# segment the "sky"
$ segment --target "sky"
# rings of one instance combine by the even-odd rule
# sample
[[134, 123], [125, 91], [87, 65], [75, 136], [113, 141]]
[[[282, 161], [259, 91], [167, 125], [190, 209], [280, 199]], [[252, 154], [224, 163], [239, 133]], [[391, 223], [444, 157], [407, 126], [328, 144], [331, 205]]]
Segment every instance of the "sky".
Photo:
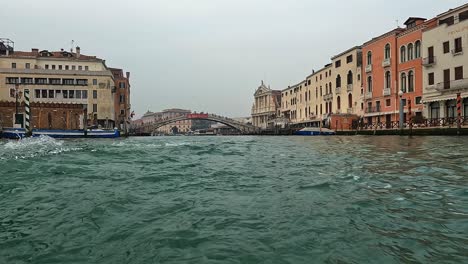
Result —
[[281, 90], [302, 80], [314, 70], [319, 69], [329, 62], [331, 57], [339, 53], [403, 24], [409, 16], [430, 18], [457, 6], [465, 4], [467, 0], [329, 0], [325, 1], [311, 0], [101, 0], [15, 0], [2, 2], [0, 10], [1, 26], [0, 37], [12, 39], [15, 43], [15, 49], [28, 51], [32, 48], [52, 50], [70, 49], [72, 39], [81, 49], [81, 53], [105, 59], [107, 66], [123, 69], [130, 72], [132, 107], [138, 117], [148, 110], [157, 111], [169, 108], [181, 108], [219, 114], [231, 117], [249, 116], [253, 102], [253, 95], [262, 80], [273, 89]]

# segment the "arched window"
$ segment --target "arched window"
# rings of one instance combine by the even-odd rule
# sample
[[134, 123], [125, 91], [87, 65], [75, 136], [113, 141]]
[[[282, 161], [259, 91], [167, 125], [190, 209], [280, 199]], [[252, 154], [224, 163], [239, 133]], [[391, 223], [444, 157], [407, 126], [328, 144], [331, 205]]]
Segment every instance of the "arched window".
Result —
[[420, 58], [421, 56], [421, 43], [418, 39], [418, 41], [416, 41], [415, 46], [415, 58]]
[[352, 95], [350, 92], [348, 95], [348, 108], [350, 108], [351, 110], [352, 106]]
[[408, 61], [413, 60], [413, 45], [411, 42], [408, 46], [408, 51], [407, 49], [408, 55]]
[[389, 59], [390, 57], [390, 44], [387, 43], [385, 47], [384, 56], [385, 54], [385, 59]]
[[372, 52], [370, 51], [368, 51], [367, 56], [367, 65], [372, 65]]
[[406, 47], [404, 46], [402, 46], [400, 50], [400, 60], [401, 62], [405, 62], [406, 60]]
[[325, 94], [328, 94], [328, 84], [326, 84], [326, 90]]
[[329, 82], [329, 86], [330, 92], [331, 94], [332, 88], [332, 84], [333, 83]]
[[341, 77], [339, 74], [336, 78], [336, 86], [337, 88], [341, 87]]
[[408, 92], [414, 92], [414, 75], [413, 71], [409, 71], [408, 76]]
[[337, 96], [337, 109], [340, 110], [341, 108], [341, 101], [340, 96]]
[[347, 75], [347, 83], [348, 85], [353, 84], [353, 75], [351, 71], [349, 71]]
[[439, 102], [434, 102], [430, 104], [430, 118], [434, 119], [439, 118], [440, 111], [440, 107]]
[[387, 71], [385, 74], [385, 88], [387, 89], [391, 88], [391, 76], [390, 71]]
[[368, 76], [367, 81], [368, 92], [372, 92], [372, 77], [370, 76]]
[[406, 73], [402, 73], [401, 76], [401, 91], [406, 92]]
[[330, 101], [329, 104], [329, 108], [328, 112], [331, 113], [332, 111], [332, 101]]

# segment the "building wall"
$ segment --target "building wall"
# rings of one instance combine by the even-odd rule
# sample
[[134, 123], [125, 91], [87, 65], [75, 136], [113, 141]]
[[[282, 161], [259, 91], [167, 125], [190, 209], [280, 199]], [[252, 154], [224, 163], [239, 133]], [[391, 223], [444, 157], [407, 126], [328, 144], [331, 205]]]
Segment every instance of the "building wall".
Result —
[[281, 101], [281, 91], [272, 90], [264, 85], [262, 81], [262, 83], [257, 89], [254, 95], [254, 102], [251, 113], [253, 125], [264, 129], [268, 127], [269, 123], [273, 121], [278, 115], [279, 110]]
[[125, 76], [122, 69], [111, 69], [114, 79], [115, 92], [114, 95], [114, 108], [116, 120], [116, 126], [123, 132], [127, 130], [129, 126], [131, 118], [130, 90], [130, 84], [129, 80], [130, 78], [130, 74], [128, 71]]
[[[453, 104], [458, 92], [460, 92], [462, 98], [468, 98], [468, 20], [459, 21], [458, 17], [459, 13], [468, 10], [468, 5], [461, 9], [456, 9], [437, 19], [441, 20], [454, 15], [454, 24], [447, 26], [446, 24], [435, 26], [424, 31], [422, 36], [423, 40], [422, 51], [422, 55], [426, 63], [428, 58], [428, 47], [434, 47], [435, 64], [425, 64], [423, 68], [423, 75], [422, 79], [423, 87], [424, 116], [431, 118], [438, 118], [431, 114], [431, 104], [438, 103], [440, 108], [439, 117], [443, 118], [449, 115], [447, 107], [448, 104]], [[458, 54], [451, 54], [454, 47], [454, 39], [462, 37], [462, 44], [463, 52]], [[444, 69], [450, 69], [450, 81], [451, 89], [443, 89]], [[455, 82], [455, 67], [463, 66], [463, 79]], [[446, 53], [443, 52], [443, 43], [449, 40], [450, 52]], [[434, 84], [429, 84], [429, 74], [434, 73]], [[467, 108], [466, 103], [462, 107], [462, 111]], [[458, 86], [458, 90], [453, 88]]]
[[311, 87], [312, 91], [311, 93], [312, 99], [309, 103], [312, 110], [319, 120], [323, 118], [333, 109], [333, 90], [334, 88], [333, 71], [331, 63], [323, 68], [311, 75], [308, 79], [311, 79]]

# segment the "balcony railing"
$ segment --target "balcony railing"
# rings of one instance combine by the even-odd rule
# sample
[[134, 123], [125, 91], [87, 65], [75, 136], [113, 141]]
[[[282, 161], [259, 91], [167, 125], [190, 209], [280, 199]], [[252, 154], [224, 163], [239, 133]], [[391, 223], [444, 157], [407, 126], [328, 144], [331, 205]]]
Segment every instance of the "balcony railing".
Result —
[[465, 79], [455, 80], [444, 82], [438, 83], [435, 89], [439, 91], [454, 90], [458, 90], [462, 89], [464, 90], [468, 90], [468, 78]]
[[423, 66], [428, 67], [432, 66], [432, 65], [436, 64], [436, 57], [432, 56], [433, 57], [427, 57], [423, 59], [422, 64]]
[[370, 64], [366, 66], [365, 71], [367, 73], [368, 73], [372, 71], [372, 64]]
[[371, 90], [370, 92], [366, 92], [365, 97], [367, 99], [369, 99], [373, 97], [373, 94]]
[[325, 94], [323, 97], [324, 100], [332, 100], [333, 98], [333, 94], [329, 93], [330, 94]]
[[364, 112], [369, 113], [377, 113], [381, 112], [381, 108], [380, 106], [376, 106], [374, 107], [370, 107], [366, 108], [366, 111]]
[[386, 96], [387, 96], [391, 95], [391, 89], [389, 88], [384, 88], [383, 91], [383, 95]]
[[335, 90], [335, 94], [340, 94], [341, 92], [341, 87], [336, 87]]
[[347, 92], [352, 92], [353, 88], [353, 84], [347, 84]]
[[387, 58], [383, 60], [382, 63], [382, 67], [389, 67], [391, 64], [391, 59], [389, 58]]
[[428, 85], [426, 88], [426, 90], [431, 91], [436, 89], [437, 87], [437, 85], [435, 84], [431, 84], [433, 85]]
[[[463, 116], [459, 119], [456, 117], [437, 118], [427, 119], [422, 119], [418, 121], [414, 120], [405, 120], [403, 127], [404, 129], [413, 128], [418, 129], [416, 128], [439, 127], [456, 127], [460, 123], [461, 126], [468, 126], [468, 116], [463, 117]], [[352, 129], [367, 130], [376, 130], [395, 129], [399, 129], [399, 121], [392, 121], [390, 122], [371, 122], [373, 123], [365, 122], [360, 123], [358, 122], [353, 123]]]

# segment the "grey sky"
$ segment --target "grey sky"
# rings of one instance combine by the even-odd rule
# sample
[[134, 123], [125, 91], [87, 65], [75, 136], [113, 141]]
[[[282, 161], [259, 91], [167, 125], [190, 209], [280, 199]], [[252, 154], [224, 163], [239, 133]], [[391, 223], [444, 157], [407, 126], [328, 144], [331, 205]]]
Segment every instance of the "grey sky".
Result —
[[108, 66], [119, 67], [131, 72], [132, 95], [132, 107], [139, 116], [148, 109], [155, 111], [173, 107], [185, 108], [233, 116], [249, 116], [254, 92], [262, 79], [274, 89], [282, 89], [301, 80], [314, 69], [318, 69], [328, 62], [331, 56], [366, 41], [395, 27], [398, 19], [401, 25], [410, 16], [430, 18], [451, 8], [464, 4], [467, 0], [329, 0], [325, 1], [311, 0], [136, 0], [129, 1], [115, 0], [82, 0], [76, 1], [54, 0], [16, 0], [2, 1], [0, 12], [2, 23], [0, 37], [12, 38], [17, 50], [29, 50], [33, 48], [56, 50], [62, 48], [69, 49], [72, 38], [81, 47], [82, 53], [105, 58]]

